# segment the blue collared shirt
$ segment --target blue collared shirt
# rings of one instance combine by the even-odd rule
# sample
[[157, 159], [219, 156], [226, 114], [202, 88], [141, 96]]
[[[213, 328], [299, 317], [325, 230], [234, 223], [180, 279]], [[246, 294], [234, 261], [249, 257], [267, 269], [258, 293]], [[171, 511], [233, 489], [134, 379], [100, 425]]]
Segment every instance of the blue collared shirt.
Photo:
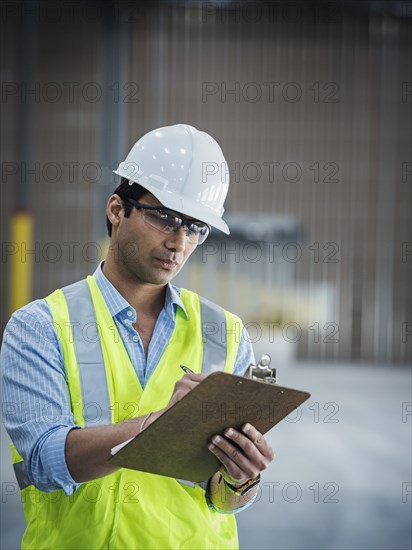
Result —
[[[28, 466], [29, 481], [42, 491], [49, 492], [61, 489], [69, 496], [81, 485], [74, 481], [67, 467], [65, 456], [65, 443], [68, 432], [76, 426], [70, 405], [70, 399], [61, 346], [54, 327], [51, 312], [45, 300], [39, 299], [25, 306], [14, 313], [5, 329], [0, 358], [3, 398], [3, 418], [5, 426], [18, 451]], [[155, 326], [146, 357], [140, 337], [132, 325], [136, 322], [138, 314], [108, 280], [99, 265], [94, 274], [96, 281], [120, 334], [143, 389], [155, 370], [175, 327], [175, 309], [180, 308], [187, 314], [178, 289], [170, 284], [167, 286], [164, 306], [160, 313]], [[242, 375], [254, 358], [252, 347], [245, 331], [243, 331], [234, 368], [234, 374]]]

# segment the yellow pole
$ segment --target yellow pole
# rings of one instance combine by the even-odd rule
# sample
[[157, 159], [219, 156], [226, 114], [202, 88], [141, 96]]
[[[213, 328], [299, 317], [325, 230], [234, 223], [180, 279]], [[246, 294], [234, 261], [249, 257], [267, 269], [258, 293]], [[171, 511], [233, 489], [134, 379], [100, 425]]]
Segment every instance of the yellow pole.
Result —
[[11, 219], [10, 268], [9, 275], [10, 273], [10, 314], [28, 303], [32, 300], [34, 255], [33, 252], [33, 235], [34, 221], [32, 215], [27, 212], [19, 211], [14, 214]]

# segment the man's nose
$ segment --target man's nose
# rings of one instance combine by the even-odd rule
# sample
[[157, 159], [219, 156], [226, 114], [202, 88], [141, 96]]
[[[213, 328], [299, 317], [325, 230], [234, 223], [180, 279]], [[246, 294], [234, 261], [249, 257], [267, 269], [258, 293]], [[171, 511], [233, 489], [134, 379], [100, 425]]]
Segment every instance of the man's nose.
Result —
[[172, 249], [178, 252], [184, 252], [186, 248], [187, 244], [187, 240], [186, 233], [187, 229], [184, 225], [177, 230], [170, 234], [168, 236], [166, 240], [166, 245], [168, 249]]

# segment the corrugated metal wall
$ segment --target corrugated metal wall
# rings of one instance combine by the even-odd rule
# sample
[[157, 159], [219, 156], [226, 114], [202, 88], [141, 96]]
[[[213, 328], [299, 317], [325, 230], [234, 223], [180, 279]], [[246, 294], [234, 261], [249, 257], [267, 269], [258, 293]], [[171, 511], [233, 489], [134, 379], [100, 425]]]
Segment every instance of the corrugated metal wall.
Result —
[[[276, 319], [282, 310], [282, 324], [293, 322], [303, 329], [297, 345], [299, 358], [409, 363], [411, 359], [411, 253], [411, 158], [411, 26], [407, 11], [390, 16], [345, 11], [342, 3], [228, 3], [224, 9], [213, 3], [74, 4], [31, 3], [31, 14], [27, 21], [27, 3], [17, 3], [4, 14], [2, 33], [2, 228], [5, 243], [9, 242], [8, 221], [16, 204], [15, 189], [25, 178], [36, 225], [35, 298], [90, 272], [101, 255], [99, 247], [104, 234], [104, 202], [116, 183], [110, 171], [140, 135], [155, 127], [184, 121], [211, 133], [222, 146], [233, 174], [226, 208], [230, 213], [289, 215], [304, 238], [282, 246], [282, 254], [268, 266], [267, 256], [248, 266], [249, 283], [238, 290], [238, 311], [249, 321], [260, 323], [268, 320], [260, 308], [243, 310], [241, 295], [246, 292], [256, 293], [256, 304], [265, 303]], [[1, 304], [7, 302], [7, 253], [2, 258]], [[271, 283], [271, 272], [292, 267], [293, 276], [279, 284]], [[241, 262], [224, 273], [236, 279], [245, 272]], [[22, 21], [32, 30], [29, 34], [18, 32]], [[267, 284], [253, 284], [253, 273]], [[7, 320], [6, 308], [2, 308], [2, 324]], [[25, 165], [36, 171], [28, 175]]]

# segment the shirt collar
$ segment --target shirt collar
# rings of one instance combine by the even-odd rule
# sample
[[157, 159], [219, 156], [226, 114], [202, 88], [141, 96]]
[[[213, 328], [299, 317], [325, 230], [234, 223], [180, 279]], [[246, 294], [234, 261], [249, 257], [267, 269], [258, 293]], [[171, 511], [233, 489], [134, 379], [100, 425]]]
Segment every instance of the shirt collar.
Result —
[[[104, 262], [102, 262], [97, 268], [94, 274], [95, 279], [101, 293], [108, 307], [110, 313], [113, 318], [126, 310], [130, 310], [133, 312], [134, 322], [136, 321], [136, 311], [112, 284], [103, 273], [102, 269]], [[180, 295], [178, 288], [168, 283], [166, 290], [164, 309], [173, 321], [175, 318], [177, 308], [180, 307], [187, 318], [189, 317]]]

